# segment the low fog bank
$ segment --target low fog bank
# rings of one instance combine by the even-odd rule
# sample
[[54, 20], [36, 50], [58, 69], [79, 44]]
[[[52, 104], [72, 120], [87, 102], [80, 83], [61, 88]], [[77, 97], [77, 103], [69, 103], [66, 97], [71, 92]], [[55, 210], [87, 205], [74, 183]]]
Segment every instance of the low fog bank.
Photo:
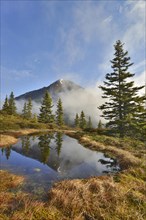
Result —
[[97, 86], [93, 88], [88, 88], [84, 90], [74, 91], [66, 93], [67, 94], [61, 93], [60, 96], [62, 100], [65, 114], [66, 114], [71, 122], [73, 122], [75, 118], [76, 113], [80, 114], [82, 110], [84, 111], [87, 121], [89, 116], [90, 116], [93, 124], [93, 126], [97, 127], [98, 122], [100, 118], [101, 113], [99, 109], [98, 108], [103, 102], [102, 98], [101, 97], [101, 92], [100, 90]]
[[[101, 113], [98, 108], [98, 107], [103, 101], [101, 97], [101, 91], [98, 87], [98, 85], [94, 86], [96, 87], [88, 88], [83, 90], [69, 91], [64, 93], [64, 92], [57, 94], [61, 99], [62, 100], [65, 117], [68, 121], [69, 123], [73, 123], [75, 118], [76, 113], [80, 114], [82, 110], [84, 111], [87, 121], [89, 116], [90, 116], [93, 124], [93, 126], [97, 127], [98, 122], [100, 118]], [[41, 103], [38, 103], [34, 101], [32, 101], [32, 103], [33, 107], [32, 112], [38, 115], [40, 112]], [[16, 104], [18, 112], [21, 113], [25, 102], [27, 102], [26, 100], [22, 100], [20, 101], [16, 101]], [[54, 106], [53, 107], [53, 113], [55, 113], [56, 109], [56, 104], [57, 103], [53, 102]], [[102, 121], [104, 120], [102, 119], [101, 119]]]
[[[17, 112], [21, 114], [22, 114], [22, 112], [24, 105], [25, 101], [27, 104], [28, 100], [22, 99], [24, 100], [16, 101], [15, 101], [17, 109]], [[33, 101], [32, 100], [32, 104], [33, 108], [32, 106], [32, 112], [33, 114], [37, 114], [37, 116], [40, 112], [41, 103], [40, 103]]]
[[[99, 85], [103, 85], [103, 82], [97, 82], [97, 84], [89, 88], [69, 91], [64, 92], [56, 94], [56, 97], [54, 97], [53, 104], [54, 104], [53, 109], [53, 113], [55, 113], [56, 109], [56, 101], [60, 97], [62, 101], [63, 105], [64, 112], [66, 120], [69, 124], [75, 123], [74, 122], [75, 116], [77, 112], [80, 116], [80, 114], [82, 110], [84, 111], [87, 121], [89, 116], [90, 116], [94, 127], [98, 127], [96, 126], [101, 118], [102, 123], [103, 123], [107, 122], [103, 119], [105, 118], [100, 117], [102, 113], [101, 112], [98, 108], [99, 106], [105, 102], [105, 99], [102, 99], [102, 92], [100, 88], [99, 90]], [[139, 86], [144, 85], [145, 73], [146, 72], [143, 72], [137, 76], [134, 76], [134, 78], [135, 86]], [[40, 112], [41, 103], [36, 102], [32, 101], [33, 107], [32, 112], [37, 114], [37, 116]], [[22, 100], [20, 101], [16, 101], [17, 109], [19, 113], [22, 113], [23, 105], [24, 107], [24, 102], [26, 102], [26, 100]], [[142, 91], [139, 91], [140, 95], [144, 95], [144, 89], [140, 90]]]

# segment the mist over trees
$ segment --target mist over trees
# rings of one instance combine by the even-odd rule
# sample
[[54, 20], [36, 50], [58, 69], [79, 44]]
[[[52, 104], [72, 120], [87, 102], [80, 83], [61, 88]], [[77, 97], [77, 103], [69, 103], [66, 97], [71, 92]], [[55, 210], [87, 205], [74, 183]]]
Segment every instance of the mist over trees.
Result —
[[84, 129], [85, 128], [86, 128], [87, 123], [86, 120], [84, 111], [81, 111], [80, 118], [80, 124], [79, 122], [80, 128]]
[[79, 120], [79, 116], [77, 112], [75, 117], [74, 124], [77, 129], [79, 126], [79, 122], [80, 124]]
[[89, 129], [93, 127], [91, 117], [89, 115], [87, 123], [87, 128], [89, 128]]
[[60, 126], [62, 126], [64, 123], [64, 119], [63, 108], [61, 99], [59, 98], [58, 102], [57, 103], [56, 117], [56, 124]]
[[24, 106], [22, 110], [22, 114], [23, 118], [27, 119], [31, 119], [32, 117], [32, 102], [30, 97], [27, 103], [25, 101]]
[[[22, 111], [20, 115], [25, 119], [30, 120], [33, 122], [38, 123], [38, 122], [47, 124], [52, 123], [56, 124], [60, 126], [67, 124], [76, 128], [84, 129], [97, 128], [97, 130], [108, 130], [112, 134], [116, 135], [122, 138], [126, 136], [134, 136], [135, 138], [139, 138], [146, 141], [146, 108], [145, 104], [146, 100], [146, 95], [140, 95], [140, 91], [145, 87], [143, 86], [135, 86], [133, 78], [135, 74], [131, 73], [129, 69], [134, 64], [130, 61], [130, 57], [128, 55], [128, 51], [124, 51], [123, 44], [119, 39], [114, 46], [114, 56], [111, 61], [111, 73], [107, 73], [105, 77], [104, 85], [99, 87], [103, 93], [102, 98], [106, 100], [104, 104], [100, 105], [99, 108], [102, 112], [102, 116], [105, 120], [104, 123], [99, 120], [98, 125], [95, 119], [96, 117], [96, 113], [91, 112], [87, 111], [87, 116], [84, 112], [85, 108], [81, 108], [82, 103], [79, 103], [78, 108], [72, 108], [77, 102], [72, 101], [71, 97], [76, 99], [78, 91], [82, 98], [87, 95], [86, 90], [77, 91], [73, 91], [69, 97], [69, 91], [66, 95], [66, 99], [59, 98], [57, 103], [55, 103], [56, 112], [55, 109], [54, 111], [52, 98], [47, 90], [45, 93], [41, 105], [36, 103], [37, 107], [41, 109], [37, 114], [33, 114], [33, 108], [36, 104], [30, 98], [24, 103]], [[14, 94], [12, 91], [9, 96], [10, 97], [6, 96], [1, 112], [5, 114], [12, 115], [18, 115], [15, 100]], [[86, 106], [86, 99], [81, 100]], [[63, 109], [62, 100], [65, 107]], [[100, 116], [97, 112], [97, 118]], [[88, 111], [90, 106], [88, 105]], [[64, 104], [64, 99], [66, 101]], [[93, 105], [93, 100], [91, 102]], [[71, 106], [68, 104], [71, 103]], [[69, 105], [69, 109], [67, 108]]]
[[119, 137], [123, 137], [127, 135], [132, 135], [135, 131], [139, 132], [140, 125], [144, 127], [145, 125], [141, 124], [145, 116], [144, 102], [146, 97], [138, 95], [139, 91], [145, 86], [135, 87], [134, 82], [129, 80], [135, 75], [129, 72], [129, 67], [134, 64], [130, 62], [130, 58], [128, 55], [128, 51], [124, 51], [123, 45], [119, 39], [114, 46], [115, 51], [113, 60], [110, 62], [112, 63], [111, 68], [114, 70], [110, 73], [106, 73], [106, 81], [104, 81], [104, 86], [100, 86], [103, 92], [102, 98], [106, 98], [108, 100], [98, 108], [102, 111], [102, 117], [108, 120], [107, 125], [114, 133], [119, 133]]

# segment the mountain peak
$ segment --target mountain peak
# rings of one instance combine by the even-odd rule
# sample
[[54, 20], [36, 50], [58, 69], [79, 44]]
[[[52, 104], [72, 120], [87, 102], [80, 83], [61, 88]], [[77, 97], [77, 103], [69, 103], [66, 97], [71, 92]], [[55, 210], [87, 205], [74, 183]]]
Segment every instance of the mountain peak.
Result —
[[69, 80], [60, 79], [51, 84], [47, 87], [40, 88], [40, 89], [28, 92], [17, 97], [16, 96], [16, 100], [28, 100], [30, 98], [34, 101], [40, 102], [42, 99], [46, 91], [46, 90], [50, 93], [51, 97], [55, 100], [57, 100], [60, 95], [60, 93], [65, 93], [63, 94], [73, 91], [75, 91], [83, 89], [82, 87]]
[[59, 80], [62, 85], [64, 80], [62, 79], [61, 79]]

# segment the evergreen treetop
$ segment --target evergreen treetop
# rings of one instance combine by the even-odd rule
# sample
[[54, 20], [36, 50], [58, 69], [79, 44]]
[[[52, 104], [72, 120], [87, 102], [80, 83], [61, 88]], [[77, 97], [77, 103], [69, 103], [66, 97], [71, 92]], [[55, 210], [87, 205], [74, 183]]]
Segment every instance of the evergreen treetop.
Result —
[[57, 103], [56, 117], [56, 121], [57, 125], [62, 126], [64, 123], [63, 115], [63, 111], [62, 102], [60, 98], [59, 99]]
[[17, 110], [15, 102], [14, 94], [12, 91], [9, 97], [9, 114], [11, 115], [15, 115], [16, 113], [16, 108]]
[[2, 109], [5, 113], [8, 113], [9, 109], [9, 103], [7, 95], [6, 96]]
[[74, 122], [75, 126], [75, 127], [79, 127], [80, 121], [79, 120], [79, 116], [80, 115], [76, 114]]
[[52, 99], [49, 93], [48, 92], [47, 90], [44, 96], [40, 110], [39, 118], [39, 122], [46, 123], [52, 123], [54, 121], [54, 117], [52, 113], [52, 109], [53, 105], [52, 103]]
[[27, 108], [27, 118], [30, 119], [32, 118], [32, 103], [31, 98], [28, 99]]
[[140, 110], [140, 108], [143, 112], [143, 106], [145, 98], [144, 96], [139, 96], [138, 93], [143, 87], [144, 86], [136, 87], [134, 85], [134, 81], [130, 80], [130, 79], [135, 75], [129, 72], [129, 67], [133, 65], [134, 64], [130, 62], [130, 57], [128, 57], [128, 51], [124, 52], [123, 45], [119, 39], [114, 46], [115, 51], [113, 60], [110, 62], [112, 63], [111, 67], [114, 71], [106, 74], [106, 81], [104, 81], [104, 86], [100, 86], [103, 92], [103, 98], [107, 98], [107, 100], [104, 104], [99, 107], [103, 112], [102, 116], [108, 121], [107, 125], [114, 131], [119, 133], [121, 138], [128, 134], [129, 126], [128, 117], [130, 113], [134, 118]]
[[86, 121], [84, 111], [81, 111], [80, 118], [80, 128], [82, 128], [82, 129], [86, 128]]
[[7, 96], [6, 96], [2, 109], [4, 112], [10, 115], [15, 115], [16, 114], [16, 110], [17, 108], [16, 107], [15, 100], [13, 92], [12, 91], [9, 97], [9, 100]]
[[93, 127], [91, 119], [91, 117], [89, 116], [87, 124], [87, 128], [92, 128]]

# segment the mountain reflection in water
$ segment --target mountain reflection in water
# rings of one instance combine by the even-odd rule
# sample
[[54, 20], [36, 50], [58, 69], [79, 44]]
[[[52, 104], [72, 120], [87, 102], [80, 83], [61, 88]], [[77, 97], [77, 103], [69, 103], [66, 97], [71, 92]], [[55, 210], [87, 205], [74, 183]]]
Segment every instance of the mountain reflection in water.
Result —
[[92, 151], [86, 148], [79, 144], [77, 140], [60, 133], [49, 133], [38, 136], [27, 136], [21, 137], [18, 143], [9, 147], [1, 149], [0, 160], [1, 158], [1, 169], [9, 170], [15, 173], [27, 176], [30, 179], [32, 179], [40, 183], [44, 182], [43, 181], [51, 183], [55, 181], [63, 179], [84, 178], [92, 176], [106, 175], [103, 173], [117, 172], [119, 169], [117, 162], [112, 159], [105, 157], [103, 153], [99, 152]]

